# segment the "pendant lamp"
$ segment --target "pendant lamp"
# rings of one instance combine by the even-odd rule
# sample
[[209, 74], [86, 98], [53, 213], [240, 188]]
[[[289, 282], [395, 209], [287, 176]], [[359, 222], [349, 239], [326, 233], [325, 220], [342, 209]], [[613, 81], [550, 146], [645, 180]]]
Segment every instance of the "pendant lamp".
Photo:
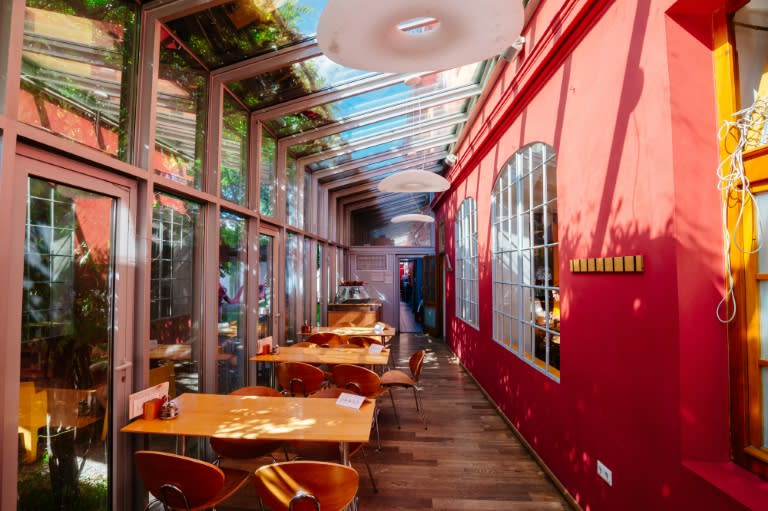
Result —
[[[396, 0], [328, 0], [320, 18], [317, 31], [317, 41], [325, 56], [338, 64], [352, 68], [377, 72], [404, 73], [449, 69], [481, 61], [502, 52], [515, 43], [519, 36], [523, 25], [523, 0]], [[408, 29], [412, 25], [420, 25], [419, 31]]]
[[428, 215], [422, 214], [404, 214], [402, 215], [398, 215], [392, 218], [391, 221], [392, 223], [415, 222], [434, 223], [434, 218]]
[[393, 174], [380, 181], [377, 188], [382, 192], [439, 192], [447, 190], [450, 184], [445, 178], [438, 174], [429, 171], [412, 169]]

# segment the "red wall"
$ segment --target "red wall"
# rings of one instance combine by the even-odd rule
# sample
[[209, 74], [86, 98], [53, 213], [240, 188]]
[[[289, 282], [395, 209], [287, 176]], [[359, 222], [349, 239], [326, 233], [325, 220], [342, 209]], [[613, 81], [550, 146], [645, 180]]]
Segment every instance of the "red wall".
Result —
[[[448, 342], [471, 373], [584, 510], [707, 510], [768, 509], [768, 485], [729, 462], [727, 331], [714, 314], [724, 288], [720, 207], [716, 170], [719, 161], [711, 27], [724, 1], [620, 0], [543, 0], [525, 29], [526, 46], [505, 70], [458, 153], [459, 161], [451, 170], [452, 188], [435, 202], [436, 213], [446, 223], [447, 251], [453, 261], [455, 213], [464, 197], [477, 199], [480, 261], [480, 330], [455, 319], [453, 273], [446, 284]], [[522, 146], [538, 141], [554, 146], [557, 156], [561, 291], [561, 380], [554, 382], [492, 340], [492, 314], [489, 198], [500, 167]], [[646, 259], [642, 274], [572, 274], [568, 270], [569, 259], [640, 254]], [[613, 470], [613, 486], [606, 485], [596, 474], [597, 459]]]

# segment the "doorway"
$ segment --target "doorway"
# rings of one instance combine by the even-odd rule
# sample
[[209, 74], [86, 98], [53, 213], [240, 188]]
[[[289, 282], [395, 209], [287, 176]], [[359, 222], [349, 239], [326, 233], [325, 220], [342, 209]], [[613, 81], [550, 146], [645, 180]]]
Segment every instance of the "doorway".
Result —
[[422, 324], [423, 318], [422, 286], [423, 272], [423, 265], [421, 257], [402, 257], [398, 257], [399, 287], [399, 331], [407, 333], [419, 333], [423, 332]]
[[16, 162], [26, 170], [26, 202], [20, 357], [18, 428], [19, 436], [17, 474], [18, 509], [101, 509], [120, 508], [125, 496], [114, 494], [111, 481], [129, 479], [130, 465], [115, 463], [117, 452], [127, 451], [127, 443], [114, 433], [111, 425], [124, 422], [131, 382], [132, 327], [129, 312], [133, 307], [133, 268], [127, 264], [131, 259], [134, 219], [130, 202], [136, 191], [129, 183], [117, 183], [100, 179], [96, 171], [82, 173], [20, 156]]

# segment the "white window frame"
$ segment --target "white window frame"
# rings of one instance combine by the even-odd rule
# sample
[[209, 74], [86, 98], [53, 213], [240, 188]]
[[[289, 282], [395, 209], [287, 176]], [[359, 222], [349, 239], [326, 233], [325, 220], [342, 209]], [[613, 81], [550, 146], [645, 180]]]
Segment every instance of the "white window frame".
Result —
[[[505, 164], [494, 185], [491, 198], [491, 240], [493, 323], [493, 339], [538, 370], [558, 381], [560, 373], [559, 346], [559, 302], [555, 305], [553, 297], [560, 294], [559, 279], [555, 279], [557, 272], [559, 242], [556, 233], [557, 198], [555, 153], [552, 147], [539, 141], [520, 148]], [[553, 310], [558, 315], [555, 324]], [[538, 350], [535, 343], [538, 337], [539, 343]]]
[[479, 260], [478, 247], [477, 204], [473, 197], [467, 197], [458, 208], [455, 224], [455, 251], [456, 317], [476, 328], [479, 328], [478, 305], [478, 264]]

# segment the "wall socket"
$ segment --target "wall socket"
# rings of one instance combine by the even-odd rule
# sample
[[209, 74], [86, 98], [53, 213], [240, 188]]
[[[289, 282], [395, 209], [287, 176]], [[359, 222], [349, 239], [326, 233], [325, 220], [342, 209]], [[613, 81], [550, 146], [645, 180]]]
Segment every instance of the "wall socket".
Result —
[[597, 460], [597, 473], [601, 479], [602, 479], [610, 486], [612, 486], [612, 471], [605, 465], [599, 460]]

